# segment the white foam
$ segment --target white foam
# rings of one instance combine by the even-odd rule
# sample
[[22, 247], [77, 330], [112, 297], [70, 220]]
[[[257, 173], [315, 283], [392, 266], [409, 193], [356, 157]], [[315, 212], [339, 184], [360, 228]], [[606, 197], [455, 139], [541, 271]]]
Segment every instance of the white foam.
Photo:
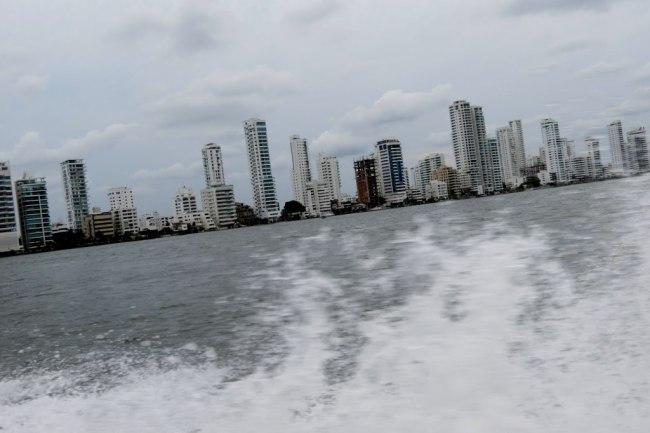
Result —
[[[635, 289], [592, 298], [577, 299], [571, 277], [552, 256], [541, 231], [526, 236], [511, 234], [493, 237], [490, 233], [467, 240], [453, 248], [439, 246], [430, 237], [436, 226], [421, 220], [417, 231], [396, 234], [398, 265], [374, 271], [365, 288], [367, 294], [394, 286], [407, 279], [424, 280], [425, 288], [412, 296], [406, 305], [378, 313], [357, 325], [368, 341], [360, 353], [356, 375], [350, 380], [332, 385], [325, 380], [322, 366], [331, 356], [332, 323], [325, 310], [326, 302], [344, 293], [340, 277], [315, 270], [305, 259], [312, 244], [329, 240], [329, 231], [310, 238], [303, 248], [273, 260], [274, 266], [259, 273], [260, 277], [282, 281], [289, 287], [291, 303], [276, 314], [299, 318], [284, 330], [291, 352], [280, 368], [271, 373], [260, 371], [239, 381], [222, 384], [225, 373], [209, 362], [196, 368], [182, 365], [170, 371], [133, 371], [120, 385], [102, 392], [64, 396], [51, 394], [52, 387], [65, 387], [66, 376], [53, 374], [0, 382], [0, 426], [4, 431], [21, 433], [130, 432], [147, 433], [278, 432], [485, 432], [647, 432], [650, 426], [647, 377], [650, 370], [650, 345], [647, 314], [650, 304], [647, 293]], [[386, 261], [381, 248], [356, 260], [361, 269], [374, 269]], [[213, 359], [218, 353], [190, 342], [183, 348]], [[20, 404], [9, 403], [22, 393], [33, 398]], [[349, 244], [343, 248], [352, 261], [357, 253]], [[644, 264], [650, 263], [650, 250], [645, 246]], [[631, 285], [648, 281], [647, 272]], [[523, 314], [538, 308], [540, 317]], [[629, 307], [637, 314], [631, 320]]]

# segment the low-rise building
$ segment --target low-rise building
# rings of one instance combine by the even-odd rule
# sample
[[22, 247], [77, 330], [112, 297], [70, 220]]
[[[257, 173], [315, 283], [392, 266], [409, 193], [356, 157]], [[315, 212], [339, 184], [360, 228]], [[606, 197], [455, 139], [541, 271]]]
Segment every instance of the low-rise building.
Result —
[[425, 196], [427, 200], [445, 200], [449, 198], [449, 192], [447, 184], [445, 182], [433, 179], [427, 183]]
[[108, 211], [106, 212], [100, 212], [88, 214], [84, 217], [83, 230], [84, 236], [88, 239], [98, 240], [114, 238], [118, 232], [117, 225], [117, 219], [113, 211]]
[[332, 215], [331, 195], [328, 183], [323, 181], [311, 180], [313, 181], [307, 182], [305, 190], [306, 202], [305, 206], [307, 214], [312, 217], [319, 217]]
[[201, 191], [201, 197], [204, 211], [210, 216], [218, 228], [229, 228], [235, 226], [237, 217], [235, 203], [234, 189], [232, 185], [220, 185], [208, 187]]

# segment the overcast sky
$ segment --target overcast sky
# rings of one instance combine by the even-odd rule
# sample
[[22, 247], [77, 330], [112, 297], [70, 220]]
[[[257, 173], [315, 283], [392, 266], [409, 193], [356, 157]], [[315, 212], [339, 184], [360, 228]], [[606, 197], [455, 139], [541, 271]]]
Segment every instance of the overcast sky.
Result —
[[185, 183], [198, 193], [202, 185], [200, 149], [207, 142], [220, 143], [224, 152], [226, 181], [235, 185], [236, 200], [250, 202], [251, 194], [241, 121], [256, 116], [268, 121], [273, 171], [281, 203], [291, 198], [289, 136], [297, 133], [309, 139], [313, 169], [319, 151], [339, 156], [344, 192], [355, 194], [352, 159], [371, 151], [376, 140], [387, 135], [400, 138], [408, 166], [428, 152], [444, 152], [453, 165], [447, 106], [459, 98], [483, 106], [489, 135], [510, 119], [523, 119], [528, 153], [536, 152], [540, 143], [539, 118], [557, 118], [563, 135], [576, 140], [578, 152], [583, 150], [583, 138], [588, 135], [604, 136], [606, 123], [621, 118], [626, 129], [647, 124], [650, 112], [650, 9], [646, 0], [444, 0], [188, 1], [56, 0], [52, 2], [0, 0], [0, 159], [10, 159], [15, 179], [24, 171], [47, 178], [54, 219], [65, 219], [58, 162], [70, 158], [86, 159], [92, 206], [107, 207], [106, 189], [124, 184], [134, 188], [139, 212], [155, 209], [168, 216], [176, 189]]

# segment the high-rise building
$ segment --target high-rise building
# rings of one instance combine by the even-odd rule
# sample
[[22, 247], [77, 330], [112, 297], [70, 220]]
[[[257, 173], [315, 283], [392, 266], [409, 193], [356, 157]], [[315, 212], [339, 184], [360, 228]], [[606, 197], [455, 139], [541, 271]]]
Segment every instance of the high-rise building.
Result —
[[304, 205], [306, 205], [306, 184], [312, 180], [307, 140], [297, 135], [290, 136], [290, 147], [292, 159], [292, 169], [291, 173], [292, 177], [292, 184], [294, 196], [294, 199]]
[[432, 172], [445, 165], [445, 161], [444, 154], [440, 153], [431, 153], [426, 155], [418, 161], [417, 168], [417, 187], [413, 187], [419, 189], [424, 195], [425, 190], [431, 179]]
[[643, 126], [638, 128], [634, 129], [627, 132], [627, 139], [631, 157], [628, 159], [634, 163], [636, 169], [640, 171], [647, 171], [650, 169], [650, 165], [647, 142], [646, 130]]
[[514, 159], [514, 168], [516, 176], [521, 176], [526, 167], [526, 160], [525, 145], [522, 124], [521, 120], [514, 120], [509, 122], [509, 127], [512, 131], [513, 143], [512, 151]]
[[328, 183], [321, 180], [312, 180], [306, 184], [306, 202], [305, 207], [308, 214], [313, 217], [320, 217], [327, 216], [332, 214], [331, 195]]
[[572, 161], [576, 155], [575, 148], [575, 142], [566, 138], [560, 138], [560, 144], [562, 147], [565, 160], [567, 180], [572, 180], [575, 174], [573, 171], [573, 165]]
[[320, 180], [326, 183], [328, 188], [329, 188], [331, 199], [339, 201], [341, 200], [341, 183], [338, 159], [334, 156], [319, 154], [319, 176]]
[[75, 231], [82, 231], [84, 218], [89, 213], [88, 196], [88, 191], [86, 179], [86, 172], [85, 165], [82, 159], [72, 159], [61, 162], [62, 182], [64, 191], [67, 213], [67, 221], [69, 229]]
[[10, 167], [8, 162], [0, 161], [0, 252], [10, 251], [19, 249], [19, 242], [16, 221]]
[[244, 133], [247, 146], [253, 198], [255, 211], [258, 218], [271, 221], [276, 221], [280, 215], [280, 211], [277, 196], [275, 182], [272, 174], [266, 123], [264, 120], [252, 118], [244, 121]]
[[175, 197], [174, 202], [175, 213], [177, 217], [181, 217], [187, 214], [194, 214], [198, 212], [198, 210], [195, 196], [191, 189], [183, 185], [177, 192]]
[[583, 180], [590, 177], [590, 173], [588, 159], [586, 156], [574, 156], [571, 160], [571, 168], [572, 174], [574, 178], [579, 180]]
[[485, 142], [486, 138], [484, 118], [481, 107], [472, 106], [466, 101], [455, 101], [449, 108], [454, 152], [461, 189], [481, 195], [487, 191], [486, 179], [491, 177], [489, 173], [483, 173], [484, 165], [483, 158], [485, 151]]
[[488, 187], [488, 191], [492, 192], [497, 191], [502, 191], [504, 181], [501, 172], [501, 165], [499, 157], [499, 150], [498, 143], [496, 138], [486, 138], [485, 150], [482, 157], [483, 161], [483, 171], [487, 174], [486, 179], [486, 184]]
[[[233, 227], [236, 222], [236, 218], [234, 186], [225, 184], [225, 178], [223, 166], [223, 161], [220, 146], [210, 143], [203, 147], [202, 152], [205, 180], [206, 188], [201, 191], [201, 199], [203, 206], [203, 212], [208, 216], [216, 228], [226, 228]], [[201, 219], [206, 221], [206, 217]]]
[[28, 251], [34, 249], [44, 247], [52, 242], [52, 235], [47, 194], [46, 180], [43, 178], [32, 178], [24, 175], [22, 179], [16, 180], [15, 184], [16, 196], [20, 224], [22, 244], [24, 249]]
[[357, 200], [362, 203], [370, 207], [375, 206], [379, 203], [379, 193], [377, 180], [376, 163], [374, 156], [369, 156], [354, 160], [355, 177], [357, 190]]
[[611, 156], [612, 171], [620, 173], [628, 169], [628, 162], [627, 147], [624, 138], [623, 130], [621, 121], [614, 121], [608, 125], [608, 132]]
[[558, 123], [552, 119], [543, 119], [541, 122], [542, 140], [544, 148], [544, 152], [546, 159], [546, 170], [549, 174], [551, 182], [562, 183], [568, 182], [571, 179], [568, 177], [566, 147], [560, 136]]
[[501, 127], [496, 130], [496, 136], [499, 155], [500, 170], [503, 181], [510, 186], [516, 186], [515, 183], [517, 183], [516, 179], [521, 176], [517, 163], [515, 153], [515, 140], [513, 130], [511, 127]]
[[406, 183], [404, 177], [404, 169], [401, 144], [399, 140], [395, 138], [386, 138], [377, 142], [375, 148], [375, 154], [378, 185], [378, 189], [381, 196], [386, 200], [387, 204], [392, 205], [400, 204], [404, 202], [406, 198]]
[[108, 196], [110, 208], [114, 215], [116, 220], [116, 232], [122, 235], [129, 233], [137, 233], [139, 230], [139, 225], [136, 206], [135, 205], [133, 192], [131, 188], [124, 186], [122, 187], [110, 188], [108, 191]]
[[205, 183], [206, 187], [221, 185], [225, 183], [222, 154], [220, 146], [214, 143], [207, 143], [202, 149], [202, 155], [204, 171]]
[[589, 177], [595, 178], [599, 178], [603, 176], [603, 167], [601, 157], [599, 140], [590, 136], [585, 139], [585, 144], [587, 156], [587, 161]]
[[221, 185], [219, 186], [211, 186], [201, 191], [201, 196], [203, 207], [203, 211], [207, 213], [212, 219], [218, 228], [228, 228], [234, 226], [237, 220], [234, 191], [233, 185]]

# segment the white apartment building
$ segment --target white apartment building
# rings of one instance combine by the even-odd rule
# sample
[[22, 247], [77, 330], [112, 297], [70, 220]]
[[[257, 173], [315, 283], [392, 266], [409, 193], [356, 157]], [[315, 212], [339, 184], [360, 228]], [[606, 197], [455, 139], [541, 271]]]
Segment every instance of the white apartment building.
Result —
[[139, 230], [142, 231], [148, 230], [149, 231], [161, 231], [163, 228], [163, 223], [161, 217], [157, 211], [152, 211], [154, 212], [144, 213], [139, 219]]
[[425, 200], [433, 199], [438, 200], [444, 200], [449, 198], [448, 190], [447, 182], [440, 181], [435, 179], [431, 179], [428, 183], [425, 189]]
[[202, 147], [202, 156], [206, 188], [207, 187], [219, 185], [223, 185], [225, 181], [223, 166], [223, 161], [221, 147], [214, 143], [209, 143]]
[[108, 189], [108, 196], [110, 209], [114, 214], [118, 223], [117, 232], [122, 235], [129, 233], [137, 233], [139, 230], [139, 224], [137, 212], [135, 205], [133, 191], [131, 188], [125, 186]]
[[86, 179], [86, 172], [85, 165], [82, 159], [72, 159], [61, 162], [62, 183], [64, 192], [67, 214], [68, 229], [75, 231], [82, 231], [84, 218], [89, 214], [88, 195], [88, 191]]
[[226, 228], [233, 227], [236, 222], [236, 210], [235, 203], [234, 186], [225, 184], [225, 178], [223, 166], [223, 161], [220, 146], [211, 143], [203, 147], [202, 152], [205, 180], [206, 188], [201, 191], [201, 199], [203, 206], [203, 212], [209, 216], [211, 222], [203, 218], [201, 223], [205, 226], [215, 226], [212, 228]]
[[319, 177], [321, 181], [326, 183], [329, 189], [331, 199], [334, 200], [341, 201], [341, 183], [338, 159], [334, 156], [319, 154]]
[[566, 143], [561, 140], [558, 123], [552, 119], [542, 119], [541, 124], [542, 140], [545, 151], [546, 162], [545, 161], [550, 182], [564, 183], [570, 181], [567, 168], [568, 162], [566, 152]]
[[431, 174], [436, 170], [444, 166], [445, 164], [445, 158], [443, 153], [431, 153], [426, 155], [417, 162], [417, 171], [418, 177], [417, 182], [417, 186], [414, 186], [414, 189], [420, 189], [425, 194], [425, 189], [431, 179]]
[[503, 181], [510, 187], [519, 186], [515, 184], [520, 176], [520, 172], [518, 166], [515, 155], [515, 141], [513, 129], [509, 127], [501, 127], [496, 130], [496, 136], [499, 156], [500, 170]]
[[489, 192], [499, 192], [503, 190], [504, 181], [501, 172], [501, 166], [499, 156], [499, 152], [498, 143], [496, 138], [486, 138], [485, 145], [485, 149], [482, 156], [483, 162], [483, 171], [486, 176], [484, 178], [486, 182], [486, 190]]
[[642, 127], [637, 128], [627, 132], [627, 136], [628, 146], [630, 150], [630, 156], [629, 160], [633, 162], [636, 170], [643, 172], [650, 170], [650, 165], [646, 133], [646, 129]]
[[180, 217], [186, 214], [194, 214], [198, 212], [197, 204], [195, 195], [190, 188], [186, 186], [182, 186], [177, 192], [174, 201], [175, 216]]
[[0, 161], [0, 252], [19, 250], [19, 235], [17, 229], [16, 217], [14, 205], [14, 201], [10, 167], [8, 162]]
[[512, 120], [508, 125], [512, 132], [513, 142], [512, 150], [514, 163], [515, 176], [521, 176], [523, 171], [526, 167], [526, 160], [525, 145], [522, 124], [521, 120]]
[[332, 215], [331, 204], [331, 198], [329, 186], [326, 182], [319, 180], [312, 180], [306, 184], [306, 202], [305, 206], [307, 214], [312, 217], [320, 217]]
[[292, 161], [292, 168], [291, 172], [293, 193], [294, 193], [294, 199], [304, 205], [306, 204], [306, 186], [312, 179], [309, 157], [307, 140], [297, 135], [290, 136], [290, 146]]
[[245, 121], [243, 125], [245, 138], [247, 147], [254, 208], [257, 217], [265, 220], [274, 221], [278, 219], [280, 215], [279, 202], [278, 204], [275, 182], [272, 174], [266, 121], [260, 119], [252, 118]]
[[217, 228], [229, 228], [235, 226], [236, 220], [236, 209], [234, 191], [233, 185], [221, 185], [219, 186], [212, 186], [201, 191], [201, 198], [203, 206], [203, 211], [209, 215]]
[[616, 173], [622, 173], [629, 169], [628, 164], [627, 148], [624, 137], [622, 125], [621, 121], [614, 121], [608, 125], [608, 133], [611, 156], [611, 163], [612, 171]]
[[406, 182], [404, 178], [404, 168], [401, 144], [399, 140], [395, 138], [386, 138], [377, 142], [375, 146], [375, 155], [379, 195], [383, 197], [389, 205], [402, 204], [407, 197], [406, 190]]
[[585, 139], [585, 144], [587, 156], [587, 163], [588, 167], [589, 177], [595, 178], [599, 178], [603, 176], [603, 167], [601, 158], [600, 145], [599, 140], [590, 136]]

